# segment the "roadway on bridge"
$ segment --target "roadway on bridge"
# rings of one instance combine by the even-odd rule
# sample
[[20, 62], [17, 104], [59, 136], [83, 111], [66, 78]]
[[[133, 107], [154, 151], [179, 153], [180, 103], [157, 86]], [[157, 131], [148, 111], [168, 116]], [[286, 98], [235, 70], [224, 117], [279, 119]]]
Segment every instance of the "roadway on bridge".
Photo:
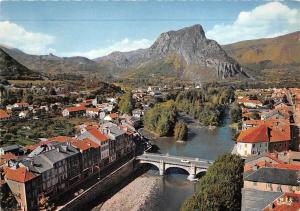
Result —
[[208, 168], [213, 162], [212, 160], [208, 160], [197, 158], [186, 157], [176, 156], [166, 154], [150, 153], [144, 153], [143, 155], [137, 156], [136, 160], [137, 159], [140, 160], [144, 160], [158, 162], [163, 161], [166, 163], [175, 164], [183, 166], [191, 166], [191, 164], [195, 166], [196, 167]]

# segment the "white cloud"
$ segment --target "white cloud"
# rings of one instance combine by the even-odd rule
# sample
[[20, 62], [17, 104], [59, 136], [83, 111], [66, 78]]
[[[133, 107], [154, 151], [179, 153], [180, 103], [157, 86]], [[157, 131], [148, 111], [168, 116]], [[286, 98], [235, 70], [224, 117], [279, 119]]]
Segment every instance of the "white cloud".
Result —
[[54, 50], [49, 48], [48, 46], [54, 42], [55, 38], [55, 37], [46, 34], [30, 32], [31, 31], [26, 31], [23, 27], [11, 22], [7, 21], [0, 21], [0, 44], [2, 44], [15, 48], [17, 48], [30, 54], [48, 54], [49, 52], [53, 52]]
[[250, 11], [244, 11], [240, 12], [237, 18], [233, 24], [221, 24], [215, 25], [212, 29], [207, 32], [207, 37], [215, 40], [222, 44], [226, 44], [243, 40], [260, 38], [267, 37], [272, 37], [282, 35], [291, 32], [295, 31], [300, 30], [300, 9], [292, 9], [287, 6], [283, 3], [279, 2], [270, 2], [263, 5], [257, 7]]
[[124, 39], [113, 44], [107, 47], [101, 48], [99, 48], [83, 52], [78, 52], [64, 53], [63, 56], [81, 56], [86, 57], [92, 59], [99, 57], [104, 56], [115, 51], [119, 51], [124, 52], [130, 51], [138, 49], [145, 48], [149, 47], [152, 43], [150, 40], [146, 39], [135, 40], [131, 40], [127, 38]]

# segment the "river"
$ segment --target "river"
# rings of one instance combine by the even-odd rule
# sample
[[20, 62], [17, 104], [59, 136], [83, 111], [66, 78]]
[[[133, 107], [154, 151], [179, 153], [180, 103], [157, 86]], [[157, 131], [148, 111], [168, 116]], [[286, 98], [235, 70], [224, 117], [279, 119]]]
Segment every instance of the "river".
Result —
[[[188, 176], [186, 171], [175, 168], [171, 168], [166, 171], [164, 176], [160, 176], [157, 168], [153, 166], [145, 173], [132, 181], [121, 190], [109, 199], [92, 210], [112, 211], [110, 210], [121, 211], [178, 211], [185, 199], [191, 196], [196, 190], [197, 183], [186, 180]], [[223, 125], [214, 129], [210, 129], [200, 126], [187, 116], [180, 116], [181, 119], [188, 123], [188, 141], [181, 143], [175, 141], [173, 137], [162, 137], [150, 142], [159, 148], [159, 153], [169, 153], [170, 155], [174, 155], [207, 159], [214, 160], [220, 155], [227, 152], [230, 152], [233, 147], [234, 143], [231, 139], [233, 130], [229, 126], [230, 120], [227, 114], [223, 121]]]
[[[168, 153], [171, 155], [177, 155], [191, 157], [197, 157], [206, 159], [215, 160], [220, 155], [224, 153], [229, 152], [232, 150], [234, 143], [231, 138], [233, 131], [229, 126], [230, 120], [228, 116], [223, 121], [223, 125], [214, 129], [209, 129], [205, 127], [201, 127], [191, 119], [185, 116], [183, 117], [185, 121], [189, 123], [188, 128], [189, 128], [188, 141], [183, 143], [176, 142], [173, 137], [163, 137], [151, 142], [159, 147], [159, 152], [164, 153]], [[158, 200], [151, 203], [157, 203], [156, 210], [173, 211], [179, 210], [182, 203], [195, 192], [197, 183], [188, 181], [186, 173], [177, 169], [173, 169], [160, 178], [160, 196]], [[158, 177], [158, 171], [154, 168], [148, 171], [144, 176], [149, 178], [149, 176]], [[155, 211], [150, 209], [146, 211]]]

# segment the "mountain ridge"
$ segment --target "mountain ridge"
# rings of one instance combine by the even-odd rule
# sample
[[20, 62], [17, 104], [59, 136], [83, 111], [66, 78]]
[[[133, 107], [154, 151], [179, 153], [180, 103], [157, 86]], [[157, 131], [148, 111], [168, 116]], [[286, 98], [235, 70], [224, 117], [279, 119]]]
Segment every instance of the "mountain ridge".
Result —
[[291, 78], [295, 72], [295, 76], [300, 76], [300, 31], [295, 32], [277, 37], [243, 41], [221, 46], [215, 41], [206, 38], [205, 33], [201, 25], [194, 25], [192, 26], [161, 33], [155, 41], [149, 48], [136, 50], [127, 52], [113, 52], [105, 56], [97, 58], [93, 60], [80, 56], [68, 57], [59, 57], [53, 54], [45, 55], [30, 55], [25, 53], [20, 50], [6, 46], [0, 46], [5, 52], [26, 68], [35, 72], [50, 74], [58, 74], [65, 73], [69, 74], [90, 75], [100, 76], [104, 78], [111, 77], [115, 78], [138, 77], [144, 78], [160, 76], [173, 77], [197, 81], [232, 79], [236, 79], [247, 78], [247, 75], [252, 76], [258, 80], [262, 80], [279, 75], [276, 80], [278, 80], [286, 75]]
[[[181, 66], [181, 76], [186, 78], [199, 80], [199, 79], [204, 77], [200, 74], [203, 72], [211, 73], [212, 77], [216, 77], [219, 79], [224, 79], [233, 77], [237, 75], [241, 75], [246, 76], [246, 75], [238, 63], [234, 59], [230, 58], [222, 48], [216, 41], [207, 39], [204, 31], [201, 25], [197, 24], [192, 26], [183, 28], [175, 31], [170, 31], [162, 33], [150, 47], [145, 49], [140, 49], [135, 51], [125, 52], [114, 52], [106, 56], [94, 59], [100, 64], [104, 62], [109, 63], [120, 71], [131, 72], [125, 70], [130, 68], [137, 69], [142, 66], [152, 63], [156, 63], [167, 58], [171, 55], [176, 55], [183, 64]], [[172, 72], [179, 72], [176, 70]]]
[[41, 75], [40, 74], [30, 70], [28, 68], [21, 64], [3, 50], [0, 47], [0, 75], [1, 79], [37, 79], [41, 78]]

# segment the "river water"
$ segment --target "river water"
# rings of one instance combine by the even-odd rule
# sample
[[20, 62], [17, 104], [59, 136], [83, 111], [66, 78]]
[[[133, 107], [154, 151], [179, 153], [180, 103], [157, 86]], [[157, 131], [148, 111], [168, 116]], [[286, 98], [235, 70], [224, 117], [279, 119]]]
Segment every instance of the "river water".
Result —
[[[161, 153], [168, 153], [171, 155], [176, 155], [190, 157], [197, 157], [205, 159], [215, 160], [220, 155], [224, 153], [229, 152], [232, 150], [234, 143], [231, 138], [233, 131], [229, 126], [230, 120], [228, 117], [224, 118], [223, 125], [214, 129], [209, 129], [205, 127], [201, 127], [190, 118], [185, 116], [183, 120], [189, 123], [188, 128], [189, 128], [188, 141], [181, 143], [176, 142], [172, 137], [163, 137], [151, 142], [158, 146]], [[143, 176], [148, 177], [160, 177], [159, 197], [156, 198], [152, 203], [157, 204], [155, 211], [162, 210], [165, 211], [175, 211], [179, 210], [182, 203], [195, 192], [197, 183], [188, 181], [186, 172], [176, 169], [172, 169], [166, 173], [163, 177], [158, 176], [158, 171], [153, 167]], [[154, 211], [150, 209], [146, 211]]]

